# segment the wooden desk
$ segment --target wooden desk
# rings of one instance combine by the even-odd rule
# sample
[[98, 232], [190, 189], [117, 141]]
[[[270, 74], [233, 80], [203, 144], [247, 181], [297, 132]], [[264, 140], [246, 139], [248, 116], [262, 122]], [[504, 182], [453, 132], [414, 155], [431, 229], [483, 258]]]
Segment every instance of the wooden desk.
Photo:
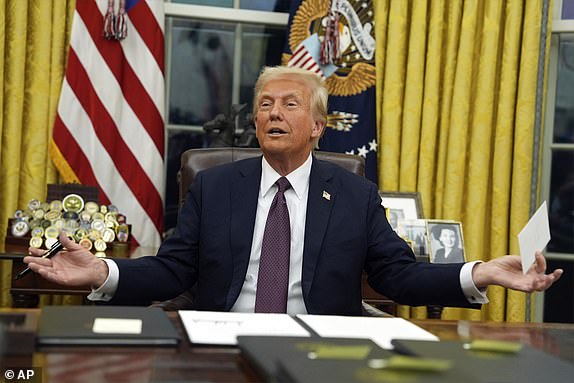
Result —
[[[189, 343], [176, 313], [167, 313], [182, 335], [182, 342], [177, 348], [126, 348], [100, 347], [96, 348], [76, 347], [56, 347], [37, 349], [33, 355], [12, 357], [8, 362], [11, 367], [41, 367], [44, 375], [42, 383], [56, 382], [60, 383], [104, 381], [109, 383], [120, 382], [202, 381], [221, 382], [253, 382], [262, 381], [260, 377], [236, 347], [193, 346]], [[547, 352], [574, 363], [574, 324], [522, 324], [458, 321], [424, 320], [415, 323], [438, 336], [442, 340], [488, 339], [516, 341]], [[19, 310], [36, 316], [40, 315], [40, 310]]]

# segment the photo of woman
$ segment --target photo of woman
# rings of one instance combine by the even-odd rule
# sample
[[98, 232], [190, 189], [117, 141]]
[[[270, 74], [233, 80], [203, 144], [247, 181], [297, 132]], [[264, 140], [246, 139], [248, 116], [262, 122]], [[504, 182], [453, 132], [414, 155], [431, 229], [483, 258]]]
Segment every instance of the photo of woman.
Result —
[[428, 221], [428, 229], [431, 235], [431, 250], [430, 261], [433, 263], [460, 263], [465, 262], [464, 251], [462, 243], [462, 235], [461, 224], [457, 222]]

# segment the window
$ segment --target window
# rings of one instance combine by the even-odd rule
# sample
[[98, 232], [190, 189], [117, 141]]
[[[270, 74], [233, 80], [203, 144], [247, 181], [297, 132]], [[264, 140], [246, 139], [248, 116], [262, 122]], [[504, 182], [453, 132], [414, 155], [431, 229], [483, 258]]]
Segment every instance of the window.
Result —
[[228, 114], [232, 104], [247, 104], [246, 112], [252, 109], [253, 85], [263, 65], [279, 65], [286, 38], [289, 0], [270, 1], [252, 0], [174, 0], [165, 4], [166, 22], [165, 32], [166, 50], [166, 135], [167, 139], [166, 158], [166, 186], [164, 232], [175, 227], [177, 217], [179, 188], [177, 181], [181, 153], [188, 149], [206, 147], [210, 144], [202, 128], [205, 123], [212, 120], [219, 114]]
[[547, 248], [548, 269], [563, 268], [565, 272], [561, 280], [543, 294], [537, 294], [535, 320], [550, 322], [574, 322], [574, 295], [572, 291], [574, 266], [574, 94], [572, 90], [574, 86], [574, 0], [556, 0], [553, 21], [548, 73], [548, 82], [542, 165], [542, 181], [541, 200], [546, 200], [548, 204], [551, 240]]
[[548, 143], [550, 153], [549, 196], [549, 216], [551, 227], [551, 240], [547, 249], [554, 253], [566, 253], [574, 255], [574, 113], [574, 33], [561, 33], [554, 37], [554, 42], [557, 46], [556, 84], [554, 94], [554, 114], [552, 134]]

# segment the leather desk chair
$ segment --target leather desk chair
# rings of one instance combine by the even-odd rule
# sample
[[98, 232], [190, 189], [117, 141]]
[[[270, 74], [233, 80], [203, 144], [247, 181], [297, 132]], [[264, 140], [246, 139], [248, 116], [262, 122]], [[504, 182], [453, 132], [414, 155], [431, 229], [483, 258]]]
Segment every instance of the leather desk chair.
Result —
[[[179, 193], [179, 208], [183, 205], [188, 190], [198, 172], [202, 171], [211, 167], [248, 158], [256, 157], [261, 155], [261, 150], [257, 148], [236, 148], [225, 147], [221, 148], [190, 149], [181, 154], [181, 166], [178, 173]], [[365, 163], [363, 158], [357, 155], [351, 155], [340, 153], [315, 151], [314, 155], [318, 159], [332, 162], [358, 175], [364, 176], [365, 168]], [[177, 297], [169, 300], [152, 304], [156, 307], [161, 307], [165, 310], [170, 311], [193, 308], [193, 288]], [[374, 316], [389, 316], [391, 315], [363, 301], [363, 311], [365, 315]], [[393, 307], [396, 305], [386, 297], [380, 296], [380, 300], [386, 300], [385, 308], [389, 306]]]

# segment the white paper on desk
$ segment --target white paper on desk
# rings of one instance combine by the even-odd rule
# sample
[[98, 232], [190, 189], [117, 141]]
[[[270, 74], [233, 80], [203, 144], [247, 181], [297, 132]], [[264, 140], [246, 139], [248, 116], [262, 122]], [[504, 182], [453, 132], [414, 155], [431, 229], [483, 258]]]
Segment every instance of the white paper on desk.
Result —
[[548, 215], [546, 201], [544, 201], [525, 226], [518, 235], [519, 246], [520, 250], [522, 265], [522, 270], [525, 274], [535, 261], [535, 252], [543, 250], [550, 240], [550, 235]]
[[438, 337], [429, 332], [402, 318], [357, 317], [317, 315], [298, 315], [297, 317], [303, 321], [322, 337], [353, 338], [371, 339], [381, 347], [385, 349], [392, 349], [391, 340], [396, 339], [425, 340], [438, 341]]
[[287, 314], [269, 314], [257, 313], [259, 314], [180, 310], [179, 314], [189, 338], [192, 343], [201, 344], [236, 345], [238, 335], [286, 336], [294, 336], [309, 337], [310, 333], [306, 330], [291, 317]]

